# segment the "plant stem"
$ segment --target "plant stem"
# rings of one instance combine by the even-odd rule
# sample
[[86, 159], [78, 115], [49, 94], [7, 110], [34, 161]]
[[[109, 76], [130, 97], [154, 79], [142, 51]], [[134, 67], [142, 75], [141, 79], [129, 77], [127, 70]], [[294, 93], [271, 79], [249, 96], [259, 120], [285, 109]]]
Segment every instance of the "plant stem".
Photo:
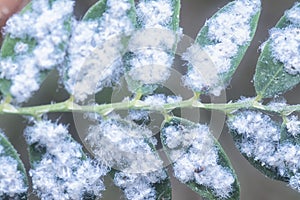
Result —
[[158, 111], [158, 112], [167, 113], [177, 108], [197, 108], [209, 110], [217, 110], [229, 114], [237, 110], [242, 109], [258, 109], [264, 111], [279, 113], [286, 116], [295, 111], [300, 111], [300, 105], [287, 105], [281, 108], [274, 108], [274, 106], [269, 106], [263, 105], [255, 99], [246, 100], [237, 102], [221, 103], [216, 104], [214, 103], [201, 103], [196, 96], [190, 99], [179, 102], [171, 103], [167, 103], [163, 105], [151, 105], [139, 100], [140, 96], [139, 94], [137, 97], [131, 100], [116, 103], [97, 105], [86, 105], [82, 106], [75, 103], [72, 97], [64, 102], [50, 104], [46, 105], [27, 107], [16, 107], [5, 101], [0, 106], [0, 114], [8, 114], [27, 115], [31, 116], [38, 117], [46, 113], [61, 112], [80, 112], [84, 113], [89, 112], [94, 112], [105, 116], [113, 111], [120, 110], [134, 109]]

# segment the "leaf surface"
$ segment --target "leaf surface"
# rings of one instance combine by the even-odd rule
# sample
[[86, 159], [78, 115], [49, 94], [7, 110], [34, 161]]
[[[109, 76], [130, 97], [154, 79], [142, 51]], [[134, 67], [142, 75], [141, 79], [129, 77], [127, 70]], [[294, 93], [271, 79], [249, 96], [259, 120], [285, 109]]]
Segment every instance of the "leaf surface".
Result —
[[[285, 71], [283, 62], [278, 61], [273, 57], [270, 42], [271, 44], [271, 39], [268, 39], [265, 44], [263, 48], [257, 63], [256, 70], [254, 78], [254, 84], [257, 95], [261, 98], [268, 98], [273, 97], [276, 95], [282, 94], [291, 89], [295, 86], [300, 82], [300, 74], [294, 75], [290, 74]], [[283, 29], [292, 25], [293, 25], [287, 18], [285, 14], [279, 21], [275, 27], [276, 28]]]
[[[227, 197], [223, 197], [217, 196], [213, 188], [206, 185], [201, 184], [197, 183], [196, 179], [190, 180], [187, 182], [185, 184], [202, 197], [206, 199], [212, 200], [223, 199], [231, 200], [235, 200], [239, 199], [240, 193], [239, 184], [236, 175], [228, 157], [219, 143], [212, 134], [210, 137], [213, 141], [213, 148], [217, 149], [217, 154], [218, 158], [217, 165], [221, 166], [221, 167], [226, 169], [234, 177], [234, 181], [231, 186], [232, 190]], [[182, 130], [188, 131], [198, 127], [198, 125], [193, 122], [184, 119], [173, 117], [170, 121], [166, 122], [162, 127], [161, 134], [161, 139], [164, 149], [168, 156], [174, 167], [179, 160], [186, 157], [186, 155], [190, 153], [189, 150], [194, 147], [191, 144], [184, 147], [180, 146], [175, 148], [170, 148], [168, 145], [168, 140], [166, 132], [167, 128], [173, 127], [177, 127], [179, 131]], [[201, 175], [202, 172], [209, 169], [204, 168], [200, 167], [200, 168], [195, 167], [193, 170], [194, 176], [198, 173]], [[183, 154], [179, 156], [176, 160], [172, 160], [172, 154], [178, 150], [183, 151]], [[204, 160], [206, 155], [201, 155], [197, 154], [199, 160]], [[207, 151], [211, 151], [213, 149], [207, 149]], [[207, 140], [204, 137], [203, 140]], [[204, 148], [209, 148], [208, 146]], [[176, 173], [175, 176], [177, 179]]]
[[[246, 52], [252, 41], [256, 31], [260, 15], [261, 9], [259, 8], [256, 14], [252, 15], [249, 22], [250, 26], [250, 31], [249, 40], [242, 45], [238, 45], [236, 53], [228, 59], [230, 63], [230, 67], [225, 72], [217, 73], [218, 80], [213, 83], [208, 83], [208, 88], [204, 87], [202, 91], [196, 91], [199, 92], [208, 92], [212, 91], [220, 86], [223, 87], [228, 85], [234, 73], [245, 55]], [[206, 54], [206, 60], [209, 59], [212, 63], [209, 65], [214, 64], [214, 61], [210, 59], [210, 54], [205, 50], [206, 46], [222, 44], [223, 43], [211, 38], [209, 34], [209, 26], [207, 22], [201, 29], [198, 34], [196, 38], [195, 44], [197, 44], [204, 49], [203, 49]], [[226, 5], [213, 15], [208, 21], [214, 20], [222, 14], [230, 13], [233, 6], [239, 2], [237, 1], [232, 1]], [[225, 27], [219, 26], [219, 29], [227, 28]], [[227, 60], [224, 60], [223, 63], [227, 63]], [[225, 48], [221, 51], [227, 51]], [[219, 48], [216, 45], [215, 49]], [[214, 67], [219, 67], [215, 65]], [[199, 65], [199, 70], [201, 70]], [[205, 70], [204, 72], [204, 76], [205, 76]], [[188, 68], [191, 70], [191, 67]], [[209, 72], [210, 74], [213, 72]], [[221, 30], [214, 30], [219, 31]], [[208, 69], [203, 69], [206, 70]]]
[[[0, 131], [0, 147], [2, 147], [3, 148], [2, 153], [0, 150], [0, 157], [4, 157], [11, 158], [16, 161], [17, 161], [18, 165], [17, 168], [18, 172], [22, 175], [24, 186], [28, 187], [28, 181], [26, 171], [22, 161], [19, 156], [19, 155], [16, 150], [13, 146], [8, 140], [6, 136], [2, 133]], [[22, 199], [23, 200], [27, 199], [27, 193], [25, 192], [26, 193], [18, 194], [17, 193], [18, 197], [14, 196], [14, 198]], [[4, 197], [2, 196], [5, 199], [9, 199], [11, 198], [7, 195], [6, 197], [4, 193]], [[0, 198], [1, 200], [1, 196]]]

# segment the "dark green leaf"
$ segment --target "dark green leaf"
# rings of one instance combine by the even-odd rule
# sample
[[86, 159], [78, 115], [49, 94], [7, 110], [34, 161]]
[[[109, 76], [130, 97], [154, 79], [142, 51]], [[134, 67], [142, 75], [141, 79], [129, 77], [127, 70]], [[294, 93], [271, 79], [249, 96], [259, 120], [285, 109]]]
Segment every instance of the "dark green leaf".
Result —
[[[38, 44], [38, 42], [33, 38], [28, 37], [24, 38], [14, 38], [9, 34], [8, 33], [5, 37], [1, 47], [0, 56], [0, 58], [10, 58], [14, 61], [16, 56], [14, 49], [16, 44], [21, 41], [22, 42], [28, 45], [29, 49], [28, 49], [27, 53], [31, 53]], [[9, 80], [4, 79], [0, 79], [0, 92], [5, 96], [9, 96], [10, 94], [11, 81]], [[41, 74], [39, 78], [39, 84], [41, 84], [45, 79], [50, 72], [50, 70], [43, 70], [45, 71], [41, 71]], [[33, 11], [32, 10], [32, 2], [29, 2], [20, 12], [21, 15], [25, 13]], [[65, 21], [65, 27], [69, 32], [70, 34], [71, 30], [71, 18], [70, 18], [66, 20]], [[62, 44], [58, 47], [64, 50], [67, 44]], [[49, 0], [50, 4], [57, 0]]]
[[[0, 152], [0, 156], [3, 156], [10, 157], [17, 161], [18, 165], [17, 169], [23, 177], [24, 186], [28, 187], [28, 181], [26, 171], [22, 161], [21, 160], [16, 150], [8, 140], [6, 136], [2, 133], [0, 131], [0, 147], [1, 145], [4, 149], [3, 148], [3, 153]], [[18, 194], [18, 198], [16, 197], [14, 198], [19, 199], [23, 199], [23, 200], [27, 199], [27, 193], [23, 193], [25, 194]], [[9, 199], [10, 199], [8, 196], [6, 197]], [[1, 196], [0, 198], [1, 200]]]
[[[269, 178], [282, 181], [286, 181], [285, 178], [279, 175], [277, 170], [274, 168], [267, 167], [266, 165], [262, 164], [263, 163], [251, 157], [248, 157], [246, 154], [242, 153], [241, 153], [248, 161], [249, 163], [257, 169], [263, 174]], [[230, 132], [238, 149], [238, 145], [236, 144], [240, 144], [241, 143], [243, 138], [242, 137], [236, 130], [230, 130]]]
[[155, 186], [157, 197], [158, 200], [171, 200], [172, 198], [172, 189], [170, 179], [169, 177], [167, 178], [161, 182], [160, 183], [156, 183]]
[[[2, 58], [12, 57], [12, 59], [15, 55], [14, 54], [14, 48], [17, 42], [21, 40], [19, 39], [11, 38], [8, 34], [4, 39], [2, 44], [0, 54]], [[11, 84], [10, 80], [0, 79], [0, 92], [5, 96], [9, 96], [10, 92], [9, 91]], [[25, 6], [21, 12], [22, 13], [30, 11], [31, 7], [31, 3], [30, 3], [26, 6]], [[22, 41], [30, 46], [35, 45], [33, 40], [29, 39], [26, 39], [26, 41]]]
[[[231, 66], [228, 71], [220, 74], [218, 74], [219, 78], [219, 83], [215, 86], [221, 85], [225, 85], [226, 87], [229, 83], [233, 75], [243, 58], [255, 34], [257, 27], [260, 15], [260, 9], [256, 14], [252, 16], [250, 22], [251, 26], [250, 41], [247, 42], [243, 45], [239, 46], [236, 55], [232, 57], [230, 62]], [[205, 25], [199, 32], [196, 38], [196, 44], [198, 44], [202, 47], [204, 47], [208, 45], [212, 45], [217, 44], [217, 41], [211, 39], [208, 35], [208, 25]], [[215, 18], [219, 15], [223, 13], [228, 12], [231, 8], [236, 2], [234, 1], [229, 3], [212, 16], [211, 19]], [[213, 89], [215, 88], [210, 88]]]
[[[292, 75], [286, 72], [284, 68], [284, 64], [278, 61], [276, 61], [272, 55], [270, 44], [270, 38], [266, 43], [259, 57], [254, 78], [254, 82], [255, 88], [257, 95], [261, 98], [268, 98], [273, 97], [276, 95], [281, 94], [291, 89], [300, 82], [300, 74]], [[282, 29], [291, 25], [291, 21], [290, 23], [284, 14], [275, 27]]]
[[[291, 151], [291, 155], [286, 155], [288, 149], [298, 149], [298, 145], [300, 144], [300, 140], [299, 136], [292, 136], [287, 130], [285, 122], [280, 125], [280, 123], [272, 119], [268, 116], [264, 114], [261, 114], [262, 118], [258, 117], [259, 113], [257, 111], [256, 115], [251, 116], [251, 112], [253, 115], [256, 112], [244, 111], [249, 113], [243, 116], [238, 114], [230, 116], [228, 120], [228, 126], [236, 146], [241, 152], [241, 153], [249, 162], [253, 166], [266, 176], [270, 178], [288, 183], [290, 179], [296, 172], [294, 171], [296, 166], [289, 165], [289, 157], [294, 154]], [[272, 135], [262, 135], [263, 132], [267, 131], [263, 129], [268, 129]], [[241, 151], [241, 147], [244, 147], [248, 153]], [[236, 127], [238, 123], [242, 124], [241, 128]], [[245, 117], [247, 121], [234, 121], [240, 119], [245, 120]], [[257, 129], [262, 130], [262, 133], [258, 133]], [[270, 150], [270, 151], [264, 155], [264, 152]], [[241, 130], [245, 130], [242, 133]], [[295, 155], [291, 157], [297, 156]]]
[[[91, 7], [90, 7], [86, 13], [83, 18], [83, 21], [95, 21], [100, 22], [101, 19], [107, 8], [107, 0], [99, 0], [98, 2]], [[125, 0], [132, 5], [131, 6], [130, 10], [127, 12], [127, 16], [131, 19], [131, 21], [135, 27], [136, 23], [136, 18], [135, 5], [134, 0]], [[121, 54], [125, 54], [126, 52], [129, 38], [128, 37], [119, 35], [120, 38], [121, 36], [121, 41], [123, 45], [123, 46], [121, 50]]]
[[[236, 175], [228, 157], [219, 143], [212, 134], [211, 136], [214, 142], [214, 146], [218, 152], [218, 157], [217, 164], [226, 169], [234, 176], [234, 182], [232, 185], [232, 191], [227, 198], [221, 198], [224, 199], [231, 200], [235, 200], [239, 199], [240, 193], [239, 184]], [[170, 149], [167, 144], [166, 129], [170, 126], [174, 127], [178, 127], [178, 130], [183, 130], [187, 131], [197, 127], [197, 124], [187, 120], [180, 118], [175, 117], [164, 123], [161, 132], [161, 139], [164, 149], [168, 156], [170, 156], [173, 150], [178, 150], [183, 147], [177, 147], [174, 149]], [[195, 179], [187, 182], [186, 185], [196, 192], [201, 196], [206, 199], [213, 200], [221, 199], [215, 193], [212, 188], [207, 186], [198, 184]], [[188, 153], [189, 149], [190, 149], [191, 145], [185, 148], [183, 152]], [[198, 155], [200, 160], [204, 155]], [[198, 173], [196, 168], [193, 173]], [[201, 171], [206, 169], [199, 169], [199, 174]], [[170, 159], [172, 163], [177, 162]]]
[[[34, 144], [28, 146], [29, 159], [30, 161], [31, 169], [33, 169], [34, 170], [36, 165], [39, 165], [42, 160], [45, 159], [43, 155], [47, 154], [47, 147], [44, 146], [38, 143], [34, 143]], [[82, 197], [84, 199], [94, 200], [98, 198], [93, 194], [87, 191], [85, 191]], [[81, 160], [85, 160], [88, 158], [84, 151], [81, 149], [80, 148], [81, 154]], [[65, 140], [70, 141], [74, 143], [78, 143], [70, 136], [72, 135], [67, 135], [65, 139]], [[52, 155], [54, 158], [55, 160], [55, 156]], [[63, 153], [65, 152], [60, 152]], [[46, 132], [45, 134], [47, 134]], [[74, 168], [73, 170], [75, 170]]]
[[[134, 77], [130, 77], [127, 72], [126, 78], [128, 89], [132, 92], [137, 93], [135, 92], [140, 92], [143, 94], [149, 94], [153, 93], [158, 86], [159, 85], [153, 84], [145, 84], [140, 81], [134, 79]], [[179, 27], [180, 14], [181, 2], [180, 0], [172, 0], [172, 4], [173, 12], [171, 23], [166, 26], [171, 30], [174, 31], [174, 34], [177, 34]], [[174, 45], [171, 53], [174, 58], [175, 54], [177, 46], [177, 41]], [[125, 63], [129, 61], [130, 57], [130, 56], [126, 55], [131, 53], [126, 53], [123, 59]], [[137, 30], [138, 29], [140, 29], [142, 25], [138, 23], [136, 23]], [[129, 71], [130, 69], [130, 65], [127, 65], [127, 69], [125, 70]], [[137, 18], [137, 22], [141, 21], [139, 20], [141, 19]]]
[[[114, 152], [110, 150], [106, 153], [112, 154], [112, 157], [119, 152], [121, 156], [124, 149], [119, 149], [119, 144], [123, 145], [122, 142], [127, 142], [128, 146], [125, 154], [121, 158], [115, 159], [111, 167], [112, 171], [111, 170], [110, 175], [116, 182], [116, 174], [120, 172], [122, 177], [121, 181], [126, 183], [124, 185], [119, 185], [115, 182], [118, 187], [124, 192], [127, 189], [132, 192], [132, 187], [135, 187], [134, 179], [139, 181], [135, 184], [140, 184], [140, 180], [143, 180], [145, 177], [145, 181], [151, 188], [155, 189], [155, 193], [156, 199], [161, 200], [172, 200], [172, 192], [170, 178], [167, 173], [163, 165], [158, 167], [152, 168], [152, 162], [147, 161], [143, 160], [139, 160], [138, 154], [142, 154], [144, 159], [147, 156], [157, 160], [160, 163], [160, 158], [156, 150], [155, 145], [151, 142], [153, 139], [149, 133], [151, 134], [150, 130], [145, 130], [145, 128], [131, 121], [119, 118], [117, 119], [109, 119], [110, 123], [112, 122], [123, 131], [124, 137], [121, 142], [117, 142], [115, 148], [118, 150]], [[158, 181], [154, 182], [151, 179], [147, 180], [148, 176], [157, 177]], [[126, 133], [130, 130], [141, 135], [130, 134]], [[159, 176], [165, 172], [167, 177], [160, 178]], [[145, 167], [146, 171], [142, 171], [138, 166], [139, 164], [142, 168]], [[140, 147], [144, 148], [148, 145], [151, 148], [144, 150]], [[126, 158], [126, 154], [131, 155], [130, 159]], [[130, 182], [126, 182], [127, 176], [131, 180]], [[144, 137], [140, 137], [146, 133], [144, 131], [148, 132]], [[102, 134], [101, 138], [105, 138], [106, 136]], [[130, 188], [129, 190], [127, 187], [127, 183]], [[140, 162], [144, 162], [141, 166]], [[103, 142], [99, 141], [100, 145]], [[134, 161], [129, 161], [133, 158]], [[111, 149], [112, 147], [107, 148]], [[132, 175], [133, 179], [131, 179]]]

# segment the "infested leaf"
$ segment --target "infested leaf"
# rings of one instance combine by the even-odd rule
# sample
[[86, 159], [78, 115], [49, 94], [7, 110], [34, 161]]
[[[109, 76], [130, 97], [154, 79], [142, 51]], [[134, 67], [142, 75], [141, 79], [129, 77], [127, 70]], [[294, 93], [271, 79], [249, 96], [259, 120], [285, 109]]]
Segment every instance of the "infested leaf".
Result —
[[[123, 58], [126, 68], [126, 73], [125, 75], [129, 90], [135, 93], [138, 92], [144, 94], [150, 94], [154, 92], [156, 88], [160, 85], [162, 81], [158, 81], [157, 83], [152, 83], [153, 81], [146, 83], [142, 80], [139, 80], [136, 76], [134, 70], [136, 70], [130, 61], [132, 59], [139, 56], [134, 50], [140, 51], [140, 49], [146, 48], [151, 49], [158, 52], [153, 53], [153, 55], [158, 53], [160, 51], [166, 52], [170, 57], [170, 58], [174, 59], [178, 41], [179, 41], [179, 30], [180, 10], [181, 4], [180, 0], [171, 0], [172, 14], [172, 20], [168, 23], [163, 25], [163, 27], [156, 27], [156, 25], [153, 27], [143, 24], [143, 16], [137, 16], [137, 20], [136, 26], [138, 31], [145, 29], [146, 33], [148, 33], [144, 36], [145, 42], [147, 39], [147, 37], [157, 37], [161, 31], [160, 41], [164, 36], [162, 35], [168, 35], [172, 38], [175, 34], [175, 39], [171, 49], [167, 50], [162, 49], [165, 47], [153, 46], [151, 48], [143, 45], [145, 44], [141, 44], [141, 46], [135, 46], [133, 50], [133, 54], [130, 52], [125, 54]], [[145, 68], [151, 68], [150, 66], [158, 67], [154, 65], [158, 65], [159, 61], [148, 61], [148, 66], [145, 66]], [[145, 76], [149, 76], [147, 73], [145, 70]], [[167, 30], [163, 30], [167, 28], [169, 30], [169, 34]], [[165, 40], [170, 39], [168, 38], [163, 38]], [[154, 73], [160, 73], [158, 72], [151, 72]], [[165, 65], [160, 67], [166, 67]], [[163, 12], [162, 10], [158, 12]], [[135, 35], [133, 35], [134, 40]], [[158, 9], [160, 8], [155, 8]]]
[[[30, 173], [34, 190], [33, 192], [37, 194], [40, 198], [44, 198], [46, 196], [52, 199], [56, 199], [60, 196], [66, 196], [65, 199], [97, 199], [104, 187], [101, 177], [107, 173], [107, 167], [101, 163], [95, 162], [89, 158], [83, 150], [81, 145], [73, 139], [66, 128], [62, 125], [53, 124], [48, 121], [36, 122], [36, 126], [25, 128], [25, 137], [28, 144], [28, 150], [31, 168]], [[51, 184], [44, 185], [44, 183], [51, 182]], [[69, 186], [73, 184], [73, 188]]]
[[[129, 120], [115, 116], [109, 119], [103, 120], [100, 124], [89, 127], [89, 133], [85, 140], [94, 155], [96, 159], [103, 160], [113, 169], [110, 174], [114, 181], [115, 185], [119, 187], [123, 192], [126, 199], [135, 199], [139, 198], [144, 199], [152, 198], [159, 199], [171, 199], [171, 193], [172, 195], [170, 180], [163, 165], [163, 163], [156, 151], [156, 139], [152, 136], [152, 132], [144, 126], [141, 126]], [[103, 149], [103, 145], [106, 145], [105, 149]], [[141, 187], [143, 190], [139, 191]]]
[[[29, 187], [28, 186], [28, 181], [26, 171], [22, 161], [19, 156], [19, 155], [16, 150], [13, 146], [8, 140], [6, 136], [2, 133], [0, 131], [0, 158], [11, 159], [17, 162], [17, 172], [15, 173], [19, 173], [23, 183], [22, 182], [24, 192], [15, 194], [5, 192], [5, 185], [3, 189], [3, 185], [0, 190], [0, 199], [9, 199], [11, 198], [25, 200], [27, 199], [27, 193], [25, 188]], [[11, 180], [15, 182], [8, 184], [14, 184], [16, 190], [17, 188], [20, 180]], [[4, 179], [6, 178], [5, 175], [2, 175], [1, 178]], [[3, 167], [3, 163], [1, 163], [2, 165]], [[12, 170], [14, 169], [9, 169]], [[14, 177], [9, 177], [12, 178]]]
[[[163, 124], [161, 132], [161, 140], [165, 150], [173, 166], [175, 177], [185, 184], [204, 198], [212, 200], [222, 199], [235, 200], [239, 199], [240, 192], [239, 185], [236, 175], [226, 154], [219, 143], [217, 141], [208, 131], [208, 127], [191, 122], [184, 119], [174, 117]], [[218, 185], [209, 182], [215, 177], [207, 177], [210, 172], [215, 167], [219, 169], [216, 171], [213, 176], [221, 176], [220, 174], [224, 173], [223, 175], [228, 177], [218, 181]], [[198, 180], [197, 176], [204, 176]], [[232, 180], [230, 184], [225, 182]], [[198, 181], [204, 181], [203, 183], [199, 183]], [[209, 154], [209, 152], [214, 152], [213, 154]], [[186, 174], [189, 174], [187, 179]], [[221, 173], [217, 175], [216, 173]]]
[[[60, 57], [60, 58], [53, 56], [52, 62], [53, 66], [44, 66], [45, 64], [40, 65], [40, 62], [45, 60], [44, 58], [39, 60], [34, 54], [34, 50], [37, 48], [41, 48], [46, 44], [50, 49], [49, 44], [52, 42], [56, 49], [57, 52], [64, 53], [67, 46], [67, 42], [60, 38], [56, 38], [57, 39], [62, 41], [58, 44], [55, 44], [55, 38], [51, 41], [52, 40], [47, 40], [46, 36], [38, 38], [33, 34], [29, 31], [25, 33], [24, 30], [28, 27], [23, 27], [20, 29], [24, 31], [23, 36], [15, 36], [8, 32], [5, 36], [4, 40], [1, 47], [0, 55], [2, 61], [7, 60], [7, 62], [10, 62], [10, 68], [16, 67], [16, 74], [12, 76], [14, 76], [14, 78], [21, 74], [25, 74], [26, 70], [31, 70], [29, 69], [23, 69], [24, 67], [33, 68], [31, 77], [27, 80], [30, 81], [35, 82], [31, 84], [32, 88], [28, 86], [26, 89], [27, 91], [22, 93], [20, 88], [15, 88], [12, 90], [14, 79], [12, 81], [13, 77], [5, 77], [5, 68], [4, 71], [0, 67], [0, 72], [4, 73], [4, 77], [0, 79], [0, 92], [5, 96], [13, 96], [17, 102], [21, 103], [27, 101], [30, 96], [34, 92], [38, 90], [38, 87], [34, 85], [36, 84], [39, 86], [45, 79], [48, 74], [55, 68], [59, 68], [62, 63], [61, 59], [65, 59]], [[22, 17], [26, 16], [30, 18], [30, 20], [34, 20], [41, 16], [35, 16], [40, 14], [36, 14], [37, 11], [33, 9], [33, 4], [36, 2], [30, 2], [19, 13], [12, 17], [12, 19], [16, 16]], [[70, 34], [71, 30], [70, 26], [71, 22], [71, 14], [69, 14], [67, 18], [62, 21], [64, 32], [67, 39]], [[16, 49], [18, 44], [22, 43], [23, 46], [27, 45], [26, 49], [18, 53]], [[46, 9], [52, 9], [52, 7], [57, 0], [48, 0], [49, 6], [50, 7]], [[53, 35], [59, 33], [53, 33], [53, 30], [47, 30], [49, 31], [48, 35], [49, 37]], [[46, 56], [51, 54], [51, 51], [42, 53], [41, 56]], [[28, 58], [32, 56], [31, 62], [33, 62], [29, 64]], [[36, 23], [43, 24], [42, 19]], [[24, 18], [24, 26], [26, 26], [26, 18]], [[44, 34], [41, 29], [40, 35]], [[35, 13], [34, 17], [29, 15]], [[37, 76], [33, 75], [35, 73], [39, 74]], [[54, 54], [54, 50], [52, 50], [52, 54]], [[56, 31], [61, 30], [57, 28]], [[29, 67], [25, 64], [31, 65]], [[60, 35], [62, 38], [64, 35]], [[40, 28], [43, 29], [42, 25]], [[29, 80], [30, 78], [33, 80]]]
[[[285, 64], [281, 62], [274, 57], [271, 45], [272, 41], [270, 37], [265, 43], [257, 63], [256, 70], [254, 77], [254, 84], [257, 95], [261, 98], [268, 98], [273, 97], [276, 95], [282, 94], [291, 89], [295, 86], [300, 82], [300, 74], [292, 74], [287, 72], [285, 68]], [[285, 14], [279, 21], [276, 25], [275, 28], [283, 31], [284, 29], [289, 27], [294, 26], [299, 28], [300, 27], [299, 23], [298, 25], [293, 23], [287, 18], [287, 14]]]
[[[189, 62], [188, 73], [185, 83], [195, 91], [213, 94], [217, 96], [220, 94], [220, 90], [225, 88], [229, 83], [233, 75], [244, 56], [255, 34], [258, 23], [261, 10], [259, 0], [248, 4], [248, 3], [237, 1], [232, 1], [222, 8], [209, 19], [197, 35], [195, 44], [190, 48], [183, 58]], [[244, 12], [239, 11], [244, 9]]]
[[[281, 124], [277, 121], [273, 119], [268, 115], [257, 111], [243, 110], [235, 113], [229, 117], [227, 122], [230, 132], [232, 135], [236, 146], [244, 157], [257, 169], [263, 174], [269, 178], [289, 183], [290, 187], [297, 190], [290, 181], [298, 176], [297, 174], [300, 169], [299, 161], [300, 159], [298, 152], [300, 151], [298, 132], [299, 133], [298, 128], [296, 131], [298, 136], [294, 136], [288, 131], [286, 121]], [[297, 125], [300, 121], [295, 121]]]

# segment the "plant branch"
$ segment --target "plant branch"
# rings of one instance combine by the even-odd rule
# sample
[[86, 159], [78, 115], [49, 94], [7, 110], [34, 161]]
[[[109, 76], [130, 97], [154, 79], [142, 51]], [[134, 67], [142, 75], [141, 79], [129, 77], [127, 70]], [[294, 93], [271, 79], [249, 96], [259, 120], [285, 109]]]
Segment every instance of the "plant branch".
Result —
[[64, 102], [50, 104], [46, 105], [27, 107], [16, 107], [7, 102], [3, 102], [0, 106], [0, 114], [8, 114], [27, 115], [31, 116], [38, 117], [46, 113], [61, 112], [80, 112], [84, 113], [89, 112], [94, 112], [105, 116], [113, 111], [120, 110], [134, 109], [158, 111], [158, 112], [167, 113], [177, 108], [197, 108], [209, 110], [217, 110], [229, 114], [237, 110], [242, 109], [258, 109], [264, 111], [279, 113], [286, 116], [296, 111], [300, 111], [300, 105], [288, 105], [279, 108], [277, 107], [264, 105], [259, 102], [255, 99], [246, 100], [237, 102], [221, 103], [216, 104], [214, 103], [201, 103], [196, 96], [193, 98], [179, 102], [171, 103], [167, 103], [159, 106], [155, 105], [151, 105], [140, 100], [139, 99], [140, 97], [125, 101], [116, 103], [97, 105], [79, 105], [75, 103], [72, 97]]

